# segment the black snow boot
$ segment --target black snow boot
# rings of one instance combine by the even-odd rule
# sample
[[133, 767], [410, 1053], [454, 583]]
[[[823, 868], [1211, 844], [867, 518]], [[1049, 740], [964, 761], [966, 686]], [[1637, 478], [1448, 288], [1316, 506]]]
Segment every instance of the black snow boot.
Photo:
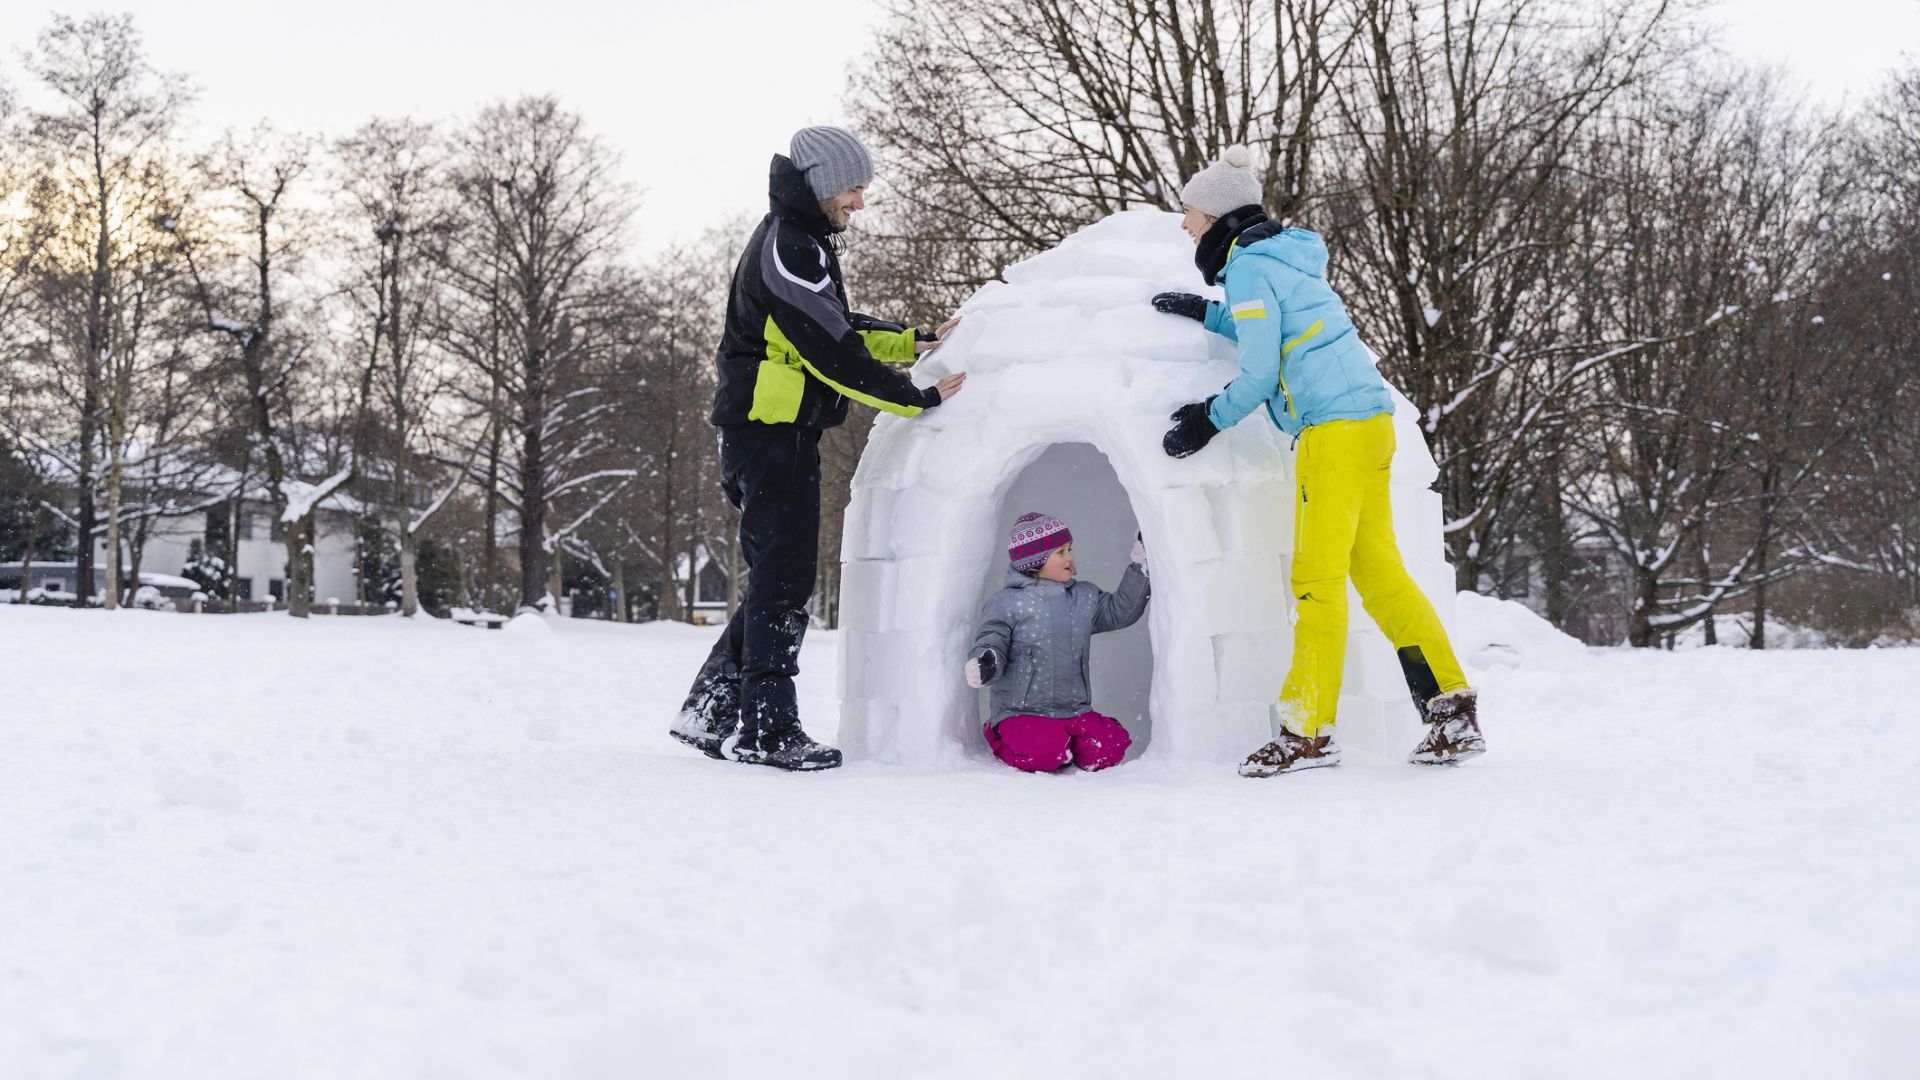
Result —
[[722, 745], [740, 726], [741, 689], [737, 666], [726, 664], [702, 673], [670, 730], [674, 738], [717, 760], [724, 760]]
[[1477, 722], [1477, 692], [1469, 687], [1433, 696], [1426, 704], [1423, 715], [1427, 725], [1427, 735], [1409, 756], [1409, 761], [1418, 764], [1456, 764], [1484, 753], [1486, 748], [1483, 736]]
[[815, 741], [802, 730], [796, 727], [781, 735], [765, 735], [750, 744], [744, 739], [733, 750], [734, 758], [742, 763], [764, 765], [789, 771], [816, 771], [838, 767], [842, 762], [842, 751]]

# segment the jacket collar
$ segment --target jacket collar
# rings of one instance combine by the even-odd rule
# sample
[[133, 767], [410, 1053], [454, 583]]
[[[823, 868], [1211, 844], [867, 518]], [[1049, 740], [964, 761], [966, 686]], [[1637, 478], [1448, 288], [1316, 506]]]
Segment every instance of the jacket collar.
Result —
[[806, 181], [805, 174], [785, 155], [775, 154], [771, 162], [769, 180], [770, 209], [773, 214], [800, 227], [817, 239], [825, 241], [833, 234], [831, 224]]
[[1195, 263], [1207, 285], [1217, 284], [1228, 260], [1235, 242], [1243, 232], [1268, 221], [1265, 211], [1257, 204], [1249, 204], [1238, 208], [1217, 219], [1202, 237], [1196, 249]]

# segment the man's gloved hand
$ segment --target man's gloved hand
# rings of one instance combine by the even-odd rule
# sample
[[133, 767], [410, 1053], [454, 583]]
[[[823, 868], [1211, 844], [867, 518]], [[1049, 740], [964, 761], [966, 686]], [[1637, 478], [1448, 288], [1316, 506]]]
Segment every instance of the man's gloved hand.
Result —
[[980, 656], [968, 660], [965, 666], [966, 681], [970, 688], [979, 689], [994, 681], [1000, 673], [999, 659], [996, 652], [988, 648]]
[[1182, 458], [1192, 455], [1205, 447], [1219, 431], [1208, 416], [1213, 397], [1205, 401], [1185, 405], [1174, 411], [1170, 418], [1176, 422], [1163, 438], [1163, 448], [1168, 455], [1175, 458]]
[[1195, 294], [1176, 292], [1163, 292], [1154, 296], [1151, 302], [1153, 307], [1160, 312], [1181, 316], [1204, 322], [1207, 314], [1208, 301], [1203, 297]]

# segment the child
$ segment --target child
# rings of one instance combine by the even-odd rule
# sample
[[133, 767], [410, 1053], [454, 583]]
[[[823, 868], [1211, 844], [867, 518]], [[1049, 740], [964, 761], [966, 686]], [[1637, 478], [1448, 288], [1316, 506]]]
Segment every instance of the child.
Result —
[[1092, 772], [1121, 762], [1132, 738], [1118, 721], [1092, 710], [1089, 675], [1090, 635], [1129, 627], [1143, 615], [1149, 596], [1144, 547], [1137, 538], [1118, 589], [1112, 594], [1074, 578], [1072, 534], [1057, 517], [1027, 512], [1015, 522], [1009, 542], [1010, 565], [1004, 587], [988, 600], [965, 670], [969, 687], [992, 686], [992, 720], [983, 726], [987, 741], [1000, 761], [1024, 771], [1056, 771], [1070, 762]]

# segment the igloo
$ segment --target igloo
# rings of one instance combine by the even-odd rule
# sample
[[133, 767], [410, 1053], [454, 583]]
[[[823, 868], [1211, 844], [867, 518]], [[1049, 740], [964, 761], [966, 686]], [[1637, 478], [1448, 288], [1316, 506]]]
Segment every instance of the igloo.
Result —
[[[1173, 408], [1218, 392], [1237, 372], [1233, 343], [1148, 306], [1156, 291], [1200, 289], [1192, 245], [1172, 213], [1130, 210], [1088, 226], [1053, 249], [1010, 267], [961, 307], [962, 326], [914, 369], [922, 385], [953, 370], [970, 374], [963, 394], [918, 418], [879, 417], [852, 484], [842, 543], [841, 744], [850, 757], [940, 768], [987, 755], [980, 731], [983, 692], [966, 687], [962, 669], [982, 602], [1005, 574], [1007, 527], [1026, 509], [1057, 514], [1073, 529], [1079, 575], [1109, 589], [1116, 585], [1137, 529], [1148, 547], [1152, 600], [1142, 625], [1094, 638], [1094, 707], [1123, 721], [1147, 759], [1234, 763], [1272, 736], [1271, 709], [1291, 661], [1292, 442], [1258, 412], [1186, 460], [1171, 460], [1160, 447]], [[1354, 598], [1339, 723], [1349, 754], [1400, 759], [1419, 737], [1396, 656]], [[1440, 500], [1429, 488], [1437, 474], [1408, 402], [1395, 391], [1398, 449], [1392, 494], [1397, 538], [1411, 573], [1450, 623], [1453, 574], [1444, 557]]]

